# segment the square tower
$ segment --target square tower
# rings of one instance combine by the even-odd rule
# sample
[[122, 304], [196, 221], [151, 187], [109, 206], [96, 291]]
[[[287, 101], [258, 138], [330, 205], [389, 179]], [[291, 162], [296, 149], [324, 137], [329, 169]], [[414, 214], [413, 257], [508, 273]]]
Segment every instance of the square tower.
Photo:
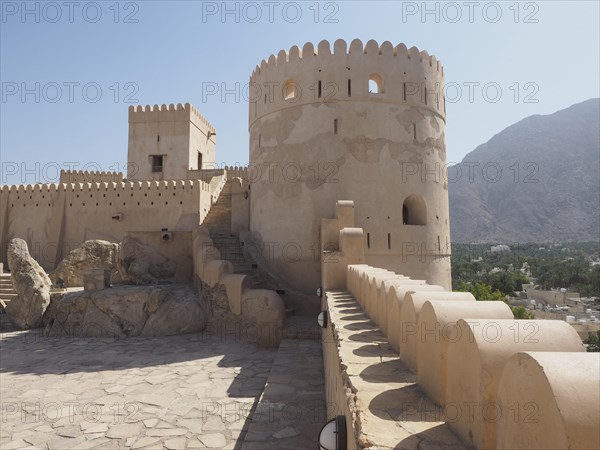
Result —
[[128, 180], [180, 180], [189, 178], [189, 171], [209, 168], [214, 168], [216, 140], [216, 130], [190, 103], [184, 105], [140, 106], [129, 108], [128, 171]]

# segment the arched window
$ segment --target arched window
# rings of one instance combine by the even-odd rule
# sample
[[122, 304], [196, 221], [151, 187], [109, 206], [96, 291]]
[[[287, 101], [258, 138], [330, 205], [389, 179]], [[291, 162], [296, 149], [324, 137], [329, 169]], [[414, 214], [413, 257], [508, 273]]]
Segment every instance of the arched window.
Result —
[[297, 98], [298, 92], [296, 83], [292, 80], [290, 80], [285, 83], [283, 90], [283, 94], [284, 100], [289, 101], [295, 100]]
[[427, 225], [427, 209], [425, 201], [420, 195], [412, 194], [405, 199], [403, 204], [402, 211], [403, 225]]
[[376, 74], [371, 74], [369, 78], [369, 92], [375, 94], [380, 94], [384, 92], [383, 85], [383, 79], [380, 75]]

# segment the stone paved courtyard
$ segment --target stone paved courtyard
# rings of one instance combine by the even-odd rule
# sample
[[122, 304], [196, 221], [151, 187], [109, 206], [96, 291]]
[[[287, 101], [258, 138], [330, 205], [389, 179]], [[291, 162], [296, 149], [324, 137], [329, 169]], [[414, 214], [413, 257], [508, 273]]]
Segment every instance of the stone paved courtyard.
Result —
[[155, 338], [102, 339], [43, 338], [36, 332], [2, 333], [0, 364], [1, 407], [0, 448], [7, 450], [22, 448], [83, 449], [155, 448], [159, 449], [210, 448], [236, 449], [241, 447], [248, 425], [248, 419], [261, 394], [277, 353], [276, 349], [260, 349], [255, 344], [203, 334]]

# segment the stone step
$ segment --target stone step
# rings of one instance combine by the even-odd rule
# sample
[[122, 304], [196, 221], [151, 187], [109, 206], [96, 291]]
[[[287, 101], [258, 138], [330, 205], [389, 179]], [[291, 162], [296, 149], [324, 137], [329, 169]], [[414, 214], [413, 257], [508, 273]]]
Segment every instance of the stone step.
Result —
[[16, 292], [12, 287], [10, 288], [0, 288], [0, 296], [2, 296], [4, 294], [16, 294]]
[[14, 293], [0, 293], [0, 298], [7, 300], [8, 299], [14, 299], [18, 297], [18, 295], [15, 291]]
[[292, 339], [283, 339], [270, 372], [263, 392], [256, 408], [247, 419], [248, 429], [241, 444], [241, 450], [300, 449], [316, 448], [318, 433], [327, 420], [324, 383], [323, 362], [320, 341]]
[[209, 220], [210, 220], [207, 224], [207, 225], [212, 226], [224, 225], [232, 223], [231, 222], [231, 216], [230, 214], [220, 213], [218, 215], [209, 213], [206, 217], [206, 218], [205, 222]]

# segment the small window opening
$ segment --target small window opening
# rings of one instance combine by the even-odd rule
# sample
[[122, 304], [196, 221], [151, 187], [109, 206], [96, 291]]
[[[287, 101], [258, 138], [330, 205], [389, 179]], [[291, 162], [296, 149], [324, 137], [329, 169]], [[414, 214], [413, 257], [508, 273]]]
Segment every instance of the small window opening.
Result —
[[387, 241], [388, 249], [391, 249], [391, 236], [389, 232], [387, 235]]
[[367, 248], [370, 248], [370, 233], [367, 233]]
[[414, 194], [407, 197], [403, 203], [402, 212], [402, 223], [405, 225], [427, 225], [427, 210], [425, 200], [419, 195]]
[[321, 98], [322, 94], [322, 83], [320, 79], [318, 82], [318, 98]]
[[292, 100], [296, 98], [297, 96], [297, 87], [295, 82], [290, 80], [286, 84], [284, 88], [283, 95], [284, 93], [284, 100]]
[[376, 74], [371, 74], [369, 78], [369, 92], [373, 94], [382, 94], [383, 92], [383, 79], [380, 75]]
[[163, 172], [163, 155], [153, 155], [152, 158], [152, 172], [156, 173]]
[[338, 135], [338, 119], [334, 119], [334, 134]]
[[348, 79], [347, 87], [348, 97], [351, 97], [351, 79]]

